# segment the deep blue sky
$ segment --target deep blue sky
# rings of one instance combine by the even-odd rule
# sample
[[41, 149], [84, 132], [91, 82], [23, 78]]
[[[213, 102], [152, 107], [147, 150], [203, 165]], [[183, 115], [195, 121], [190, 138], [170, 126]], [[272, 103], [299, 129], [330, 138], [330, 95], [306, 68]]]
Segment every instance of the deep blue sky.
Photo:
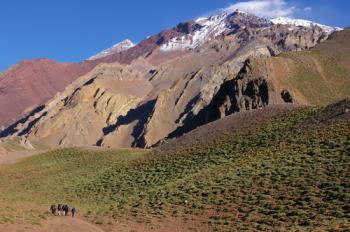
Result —
[[[76, 62], [84, 59], [126, 38], [138, 42], [147, 36], [157, 33], [161, 30], [173, 26], [182, 21], [208, 14], [217, 9], [223, 8], [240, 1], [228, 0], [178, 0], [174, 1], [158, 0], [130, 0], [126, 1], [108, 0], [0, 0], [0, 71], [21, 60], [45, 57], [61, 61], [67, 61]], [[306, 1], [298, 0], [285, 0], [288, 7], [295, 7], [293, 11], [295, 17], [313, 20], [325, 24], [344, 27], [350, 25], [350, 19], [348, 15], [350, 11], [350, 1], [346, 0], [310, 0]], [[284, 0], [270, 0], [272, 1], [283, 2]]]

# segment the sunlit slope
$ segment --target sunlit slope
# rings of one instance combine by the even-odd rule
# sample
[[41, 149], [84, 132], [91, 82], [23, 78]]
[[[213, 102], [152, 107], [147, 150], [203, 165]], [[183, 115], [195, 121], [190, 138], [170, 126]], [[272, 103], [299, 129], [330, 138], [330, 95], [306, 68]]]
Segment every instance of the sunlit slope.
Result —
[[[95, 222], [101, 223], [105, 220], [112, 224], [121, 218], [138, 222], [145, 225], [153, 222], [154, 218], [176, 218], [184, 221], [184, 228], [189, 221], [205, 231], [238, 229], [266, 230], [291, 228], [305, 230], [324, 229], [349, 229], [350, 205], [350, 196], [348, 191], [350, 186], [349, 154], [350, 114], [344, 111], [350, 105], [348, 100], [325, 110], [312, 108], [295, 109], [291, 112], [271, 118], [252, 128], [219, 136], [216, 141], [205, 142], [185, 149], [160, 149], [148, 151], [138, 150], [110, 151], [99, 152], [72, 149], [55, 151], [28, 159], [14, 165], [0, 168], [0, 204], [11, 209], [0, 214], [0, 222], [27, 209], [17, 209], [21, 205], [31, 205], [31, 212], [25, 217], [38, 217], [46, 206], [54, 202], [68, 202], [78, 207], [82, 215]], [[13, 224], [22, 218], [13, 217]]]

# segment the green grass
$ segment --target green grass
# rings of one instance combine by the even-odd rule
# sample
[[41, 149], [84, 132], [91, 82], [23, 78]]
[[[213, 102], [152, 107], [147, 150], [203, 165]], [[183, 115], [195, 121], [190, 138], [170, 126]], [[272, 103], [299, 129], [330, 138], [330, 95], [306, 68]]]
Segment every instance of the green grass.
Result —
[[0, 169], [0, 204], [19, 204], [26, 202], [34, 205], [47, 206], [52, 203], [66, 202], [75, 205], [89, 219], [99, 224], [104, 223], [104, 218], [116, 219], [127, 218], [143, 223], [150, 223], [152, 218], [180, 217], [186, 220], [195, 217], [201, 218], [201, 225], [220, 231], [234, 229], [240, 230], [284, 230], [288, 227], [292, 230], [335, 229], [344, 230], [350, 226], [350, 171], [349, 166], [350, 140], [350, 121], [330, 125], [301, 126], [307, 117], [319, 114], [317, 109], [299, 109], [290, 114], [268, 122], [243, 134], [225, 136], [212, 143], [197, 147], [185, 148], [175, 153], [170, 151], [154, 150], [149, 152], [134, 150], [107, 152], [89, 152], [75, 149], [61, 150], [34, 157]]

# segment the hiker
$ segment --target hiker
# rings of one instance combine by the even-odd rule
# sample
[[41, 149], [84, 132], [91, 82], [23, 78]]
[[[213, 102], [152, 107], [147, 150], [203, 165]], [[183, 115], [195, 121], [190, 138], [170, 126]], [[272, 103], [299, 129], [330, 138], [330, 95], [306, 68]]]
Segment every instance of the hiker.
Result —
[[72, 217], [74, 217], [76, 213], [76, 208], [74, 207], [73, 206], [71, 210], [72, 214]]
[[64, 205], [64, 215], [67, 216], [68, 216], [69, 208], [69, 206], [68, 205]]
[[57, 209], [56, 205], [52, 204], [50, 208], [51, 211], [53, 215], [56, 215]]
[[62, 209], [63, 205], [62, 204], [58, 204], [58, 214], [60, 217], [62, 212], [63, 214], [63, 207]]
[[63, 216], [67, 215], [66, 214], [66, 205], [64, 205], [62, 206]]

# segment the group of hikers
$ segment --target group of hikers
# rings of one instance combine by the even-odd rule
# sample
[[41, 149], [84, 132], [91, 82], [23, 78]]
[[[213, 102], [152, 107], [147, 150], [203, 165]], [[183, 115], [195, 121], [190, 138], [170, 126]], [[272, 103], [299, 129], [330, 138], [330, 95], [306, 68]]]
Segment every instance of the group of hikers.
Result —
[[65, 204], [57, 204], [59, 205], [52, 204], [50, 208], [52, 214], [54, 214], [56, 216], [68, 216], [68, 215], [70, 211], [73, 218], [76, 215], [77, 211], [75, 207], [71, 207]]

